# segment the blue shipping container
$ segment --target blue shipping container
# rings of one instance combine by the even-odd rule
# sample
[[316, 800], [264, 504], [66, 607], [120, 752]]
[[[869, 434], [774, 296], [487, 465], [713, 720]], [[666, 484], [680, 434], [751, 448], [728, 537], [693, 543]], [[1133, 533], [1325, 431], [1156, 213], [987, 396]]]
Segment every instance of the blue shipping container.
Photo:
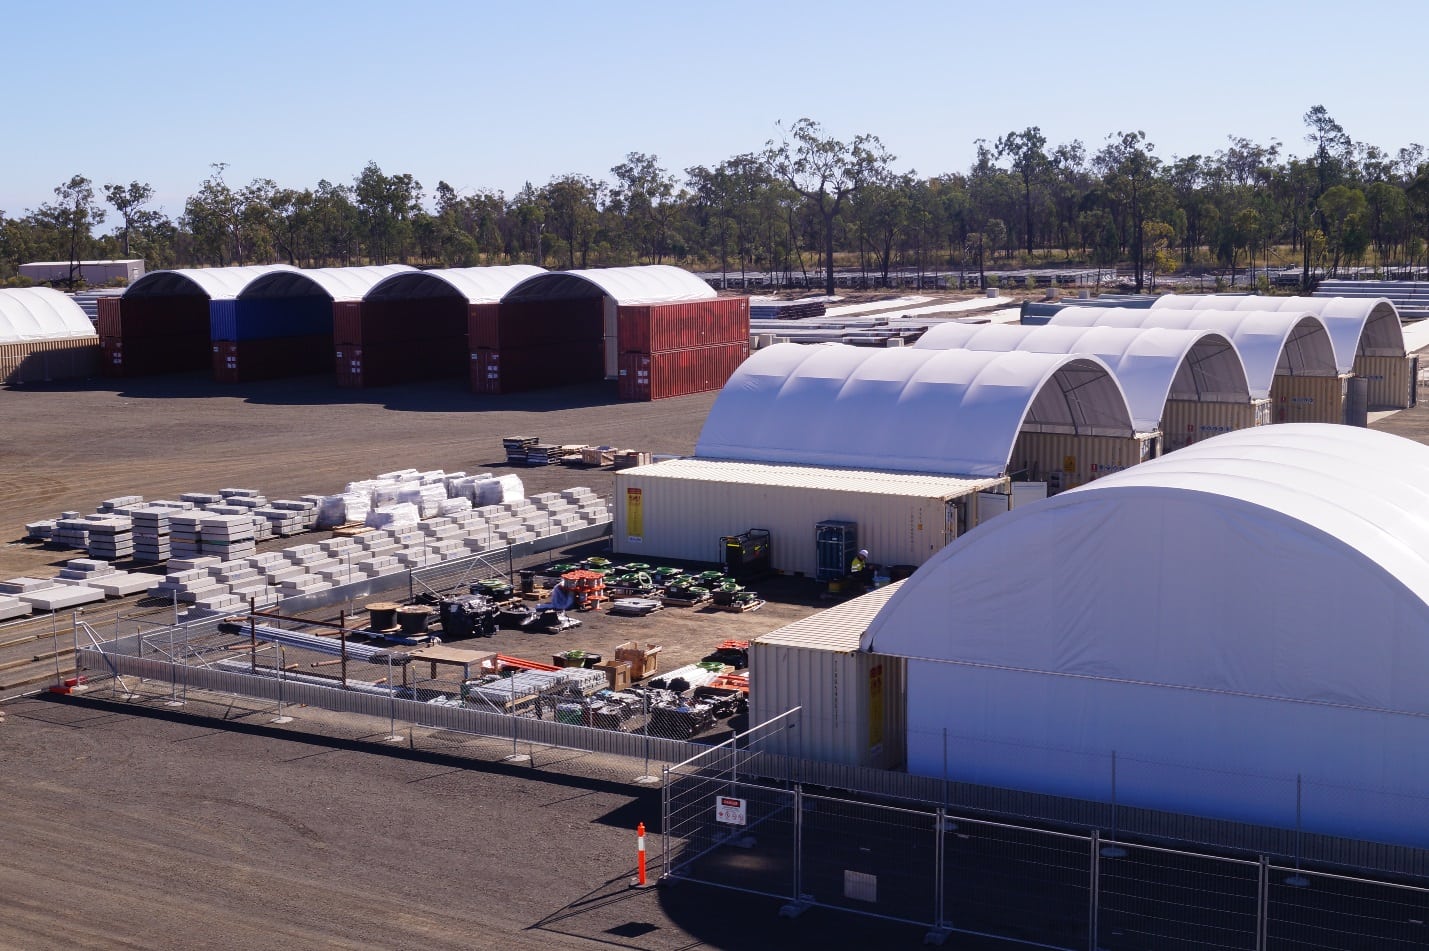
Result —
[[331, 336], [333, 329], [332, 302], [325, 297], [302, 297], [246, 300], [223, 300], [210, 302], [210, 339], [235, 341], [323, 335]]

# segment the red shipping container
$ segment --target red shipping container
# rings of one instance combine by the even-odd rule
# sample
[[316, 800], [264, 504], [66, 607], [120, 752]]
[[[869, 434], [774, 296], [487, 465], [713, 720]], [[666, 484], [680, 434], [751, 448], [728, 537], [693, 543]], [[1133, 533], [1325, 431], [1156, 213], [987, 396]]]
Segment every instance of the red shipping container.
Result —
[[101, 337], [122, 337], [121, 320], [121, 312], [122, 296], [106, 296], [98, 298], [97, 303], [98, 307], [97, 332]]
[[362, 318], [363, 301], [338, 301], [333, 303], [333, 338], [336, 345], [363, 343]]
[[551, 388], [602, 381], [604, 377], [603, 349], [600, 341], [567, 341], [538, 347], [492, 349], [479, 348], [471, 352], [471, 386], [475, 393], [508, 393]]
[[526, 348], [552, 341], [599, 341], [604, 339], [604, 315], [602, 297], [556, 301], [526, 301], [493, 305], [476, 305], [470, 309], [468, 339], [471, 350], [484, 349]]
[[445, 341], [406, 341], [375, 345], [343, 345], [336, 350], [337, 382], [342, 387], [371, 387], [441, 378], [459, 377], [465, 373], [469, 355], [464, 346]]
[[628, 401], [647, 401], [676, 397], [720, 389], [749, 354], [748, 341], [711, 346], [651, 353], [622, 353], [619, 359], [618, 392], [620, 399]]
[[209, 298], [205, 296], [186, 296], [182, 297], [125, 297], [119, 313], [120, 336], [125, 338], [202, 336], [207, 339], [209, 335]]
[[324, 334], [300, 337], [267, 338], [238, 341], [216, 341], [211, 344], [213, 377], [216, 382], [233, 383], [304, 375], [333, 371], [334, 350], [331, 337]]
[[619, 352], [652, 353], [747, 341], [749, 336], [749, 298], [740, 296], [683, 303], [656, 305], [624, 306], [619, 309], [617, 319]]

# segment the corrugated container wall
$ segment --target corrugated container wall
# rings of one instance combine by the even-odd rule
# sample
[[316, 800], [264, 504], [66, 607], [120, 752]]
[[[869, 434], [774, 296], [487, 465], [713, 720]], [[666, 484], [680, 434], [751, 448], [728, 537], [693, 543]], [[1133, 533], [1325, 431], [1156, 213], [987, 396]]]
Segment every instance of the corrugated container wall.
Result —
[[384, 386], [436, 378], [461, 377], [466, 371], [468, 356], [464, 344], [438, 344], [431, 341], [407, 340], [368, 345], [363, 343], [336, 344], [335, 360], [338, 386], [349, 388]]
[[210, 339], [215, 340], [250, 340], [323, 336], [331, 337], [333, 333], [333, 303], [326, 297], [297, 297], [244, 300], [217, 300], [210, 303]]
[[1413, 367], [1416, 362], [1416, 357], [1367, 356], [1361, 355], [1356, 357], [1354, 364], [1354, 375], [1368, 380], [1368, 403], [1370, 408], [1376, 410], [1408, 408], [1416, 403], [1417, 382], [1414, 378]]
[[618, 311], [618, 335], [620, 352], [652, 353], [747, 341], [749, 334], [749, 301], [747, 297], [725, 297], [685, 303], [645, 306], [623, 306]]
[[1348, 376], [1299, 376], [1275, 375], [1270, 392], [1273, 420], [1277, 423], [1311, 422], [1341, 424], [1344, 420], [1344, 407]]
[[235, 383], [332, 372], [334, 353], [330, 336], [282, 337], [233, 341], [219, 340], [211, 343], [213, 377], [216, 382]]
[[[741, 534], [754, 527], [771, 531], [771, 567], [780, 572], [814, 576], [816, 567], [815, 525], [822, 520], [837, 519], [857, 522], [861, 547], [868, 548], [877, 564], [921, 565], [958, 536], [960, 522], [964, 531], [976, 524], [975, 488], [937, 497], [885, 495], [865, 490], [853, 491], [650, 476], [659, 465], [615, 472], [613, 547], [617, 553], [715, 563], [722, 559], [720, 537]], [[1007, 480], [988, 480], [978, 487], [1006, 491]]]
[[101, 334], [101, 373], [106, 376], [123, 377], [191, 371], [210, 367], [209, 301], [206, 296], [189, 295], [168, 297], [123, 297], [117, 317], [111, 313], [106, 322], [106, 333]]
[[97, 331], [100, 336], [117, 337], [122, 335], [121, 322], [122, 296], [105, 296], [97, 299]]
[[619, 361], [618, 392], [620, 399], [628, 401], [647, 401], [681, 396], [721, 389], [749, 353], [747, 339], [739, 342], [653, 353], [622, 353]]
[[0, 344], [0, 384], [8, 385], [81, 379], [93, 376], [100, 367], [101, 347], [99, 340], [90, 338], [40, 340]]
[[575, 300], [511, 302], [472, 308], [469, 317], [468, 343], [473, 353], [478, 349], [500, 350], [541, 346], [553, 347], [564, 341], [604, 341], [604, 327], [602, 297]]
[[333, 303], [333, 336], [334, 344], [339, 347], [345, 344], [361, 344], [363, 340], [362, 314], [363, 306], [362, 301], [338, 301]]
[[1087, 436], [1052, 433], [1023, 432], [1018, 435], [1008, 469], [1013, 474], [1025, 472], [1029, 480], [1046, 481], [1053, 492], [1069, 489], [1103, 476], [1129, 468], [1158, 454], [1160, 433], [1139, 435], [1132, 437]]
[[499, 394], [604, 381], [603, 343], [597, 336], [594, 340], [568, 341], [548, 348], [538, 346], [518, 348], [474, 349], [470, 355], [470, 379], [473, 392]]
[[856, 651], [835, 651], [755, 640], [750, 646], [750, 723], [761, 723], [799, 706], [796, 730], [780, 730], [760, 747], [774, 753], [856, 766], [890, 769], [905, 765], [907, 740], [906, 659]]
[[1163, 450], [1168, 452], [1179, 449], [1219, 434], [1252, 427], [1261, 424], [1257, 417], [1258, 412], [1263, 416], [1268, 414], [1268, 400], [1240, 403], [1173, 399], [1166, 402], [1162, 420]]

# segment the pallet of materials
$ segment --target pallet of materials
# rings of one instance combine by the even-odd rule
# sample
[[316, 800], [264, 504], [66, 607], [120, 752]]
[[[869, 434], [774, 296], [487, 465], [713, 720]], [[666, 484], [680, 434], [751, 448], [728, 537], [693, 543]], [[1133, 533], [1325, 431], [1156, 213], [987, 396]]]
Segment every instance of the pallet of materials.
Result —
[[502, 441], [506, 454], [508, 465], [527, 465], [527, 450], [539, 443], [539, 437], [505, 437]]

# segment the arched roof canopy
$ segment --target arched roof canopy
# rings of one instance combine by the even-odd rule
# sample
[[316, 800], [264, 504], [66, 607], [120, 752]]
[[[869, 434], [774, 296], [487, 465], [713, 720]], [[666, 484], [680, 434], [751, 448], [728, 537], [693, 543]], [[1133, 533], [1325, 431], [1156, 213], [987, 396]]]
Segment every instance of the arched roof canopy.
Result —
[[1050, 326], [1095, 326], [1182, 329], [1219, 332], [1234, 344], [1243, 362], [1251, 394], [1256, 399], [1267, 399], [1276, 375], [1313, 376], [1334, 376], [1340, 373], [1327, 327], [1319, 317], [1303, 312], [1193, 310], [1155, 307], [1148, 309], [1081, 307], [1063, 308], [1050, 318]]
[[[1010, 513], [961, 537], [918, 570], [880, 613], [861, 640], [863, 649], [893, 654], [1069, 673], [1095, 671], [1099, 677], [1247, 692], [1428, 715], [1429, 631], [1429, 446], [1378, 431], [1325, 424], [1282, 424], [1220, 435]], [[1068, 572], [1060, 540], [1073, 538], [1096, 570]], [[1126, 623], [1106, 624], [1109, 611]]]
[[93, 338], [97, 335], [94, 326], [80, 307], [68, 296], [51, 288], [35, 287], [29, 288], [0, 289], [0, 344], [56, 339]]
[[124, 298], [205, 296], [212, 300], [228, 300], [237, 298], [242, 290], [256, 278], [279, 271], [295, 272], [299, 269], [287, 265], [276, 264], [255, 266], [162, 270], [147, 272], [124, 290]]
[[875, 349], [833, 344], [816, 345], [780, 344], [758, 351], [735, 372], [716, 399], [699, 437], [695, 454], [708, 458], [995, 477], [1005, 473], [1019, 432], [1026, 431], [1131, 437], [1134, 429], [1124, 394], [1106, 365], [1096, 358], [1019, 352], [1003, 353], [903, 348]]
[[1221, 333], [1211, 331], [1135, 328], [1000, 324], [974, 325], [947, 323], [933, 327], [915, 344], [915, 348], [1002, 351], [1018, 350], [1054, 354], [1092, 354], [1109, 365], [1126, 394], [1136, 428], [1141, 431], [1159, 430], [1167, 400], [1249, 403], [1251, 398], [1244, 366], [1233, 344]]
[[511, 289], [503, 298], [503, 302], [572, 300], [609, 296], [620, 306], [672, 303], [712, 299], [718, 295], [707, 283], [682, 269], [667, 265], [643, 266], [549, 272], [528, 278]]
[[531, 265], [500, 266], [406, 271], [387, 276], [371, 287], [364, 296], [363, 300], [414, 300], [440, 298], [462, 298], [469, 304], [496, 303], [515, 286], [529, 277], [546, 273], [544, 269]]
[[286, 298], [325, 297], [333, 301], [359, 300], [380, 281], [393, 274], [415, 272], [409, 265], [387, 265], [343, 268], [287, 269], [262, 275], [247, 284], [237, 296], [240, 300]]
[[1356, 356], [1403, 357], [1407, 355], [1401, 320], [1393, 303], [1386, 298], [1232, 296], [1228, 295], [1165, 295], [1156, 301], [1152, 308], [1177, 309], [1260, 310], [1313, 313], [1324, 321], [1330, 334], [1340, 372], [1351, 373]]

